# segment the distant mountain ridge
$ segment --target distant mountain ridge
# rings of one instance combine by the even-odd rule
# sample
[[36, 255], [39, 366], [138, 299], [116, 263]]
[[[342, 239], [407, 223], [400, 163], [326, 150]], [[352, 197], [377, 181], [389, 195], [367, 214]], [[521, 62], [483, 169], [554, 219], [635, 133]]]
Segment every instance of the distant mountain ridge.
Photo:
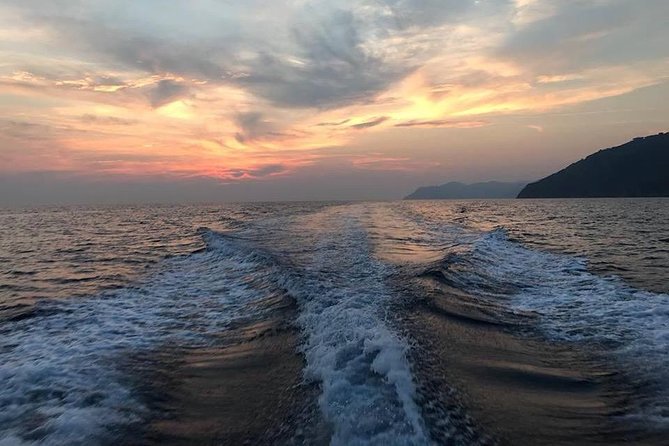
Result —
[[529, 184], [518, 193], [518, 198], [570, 198], [593, 197], [650, 197], [669, 196], [669, 133], [661, 133], [656, 135], [637, 138], [623, 145], [617, 147], [601, 150], [543, 179]]
[[406, 200], [425, 199], [458, 199], [481, 198], [515, 198], [527, 183], [490, 181], [470, 184], [466, 184], [458, 182], [451, 182], [436, 186], [431, 186], [421, 187], [405, 198]]

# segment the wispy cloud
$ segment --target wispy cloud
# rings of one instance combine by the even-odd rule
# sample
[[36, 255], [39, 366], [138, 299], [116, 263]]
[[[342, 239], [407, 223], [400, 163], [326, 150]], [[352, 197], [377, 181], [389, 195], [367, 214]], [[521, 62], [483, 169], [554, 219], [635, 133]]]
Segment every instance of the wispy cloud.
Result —
[[385, 116], [381, 116], [367, 121], [355, 124], [353, 124], [349, 127], [359, 130], [374, 127], [379, 125], [383, 123], [389, 119], [389, 117]]
[[436, 120], [420, 121], [412, 120], [395, 124], [396, 127], [436, 127], [459, 128], [475, 128], [489, 125], [487, 121], [480, 120], [474, 121], [450, 120]]

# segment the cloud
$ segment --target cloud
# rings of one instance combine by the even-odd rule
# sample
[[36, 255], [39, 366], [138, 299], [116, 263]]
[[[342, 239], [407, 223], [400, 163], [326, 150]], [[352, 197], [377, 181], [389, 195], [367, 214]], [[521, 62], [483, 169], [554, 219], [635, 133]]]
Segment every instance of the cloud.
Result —
[[669, 47], [665, 44], [669, 37], [669, 30], [666, 26], [666, 18], [669, 14], [669, 3], [664, 0], [651, 0], [640, 2], [625, 0], [604, 0], [600, 1], [572, 0], [558, 3], [546, 0], [537, 0], [536, 4], [551, 4], [551, 13], [540, 19], [522, 25], [508, 36], [494, 52], [499, 56], [512, 59], [524, 65], [530, 66], [542, 74], [562, 74], [597, 66], [622, 64], [649, 59], [669, 57]]
[[413, 160], [407, 157], [388, 157], [376, 154], [371, 154], [367, 156], [354, 157], [351, 164], [357, 169], [371, 170], [391, 172], [414, 172], [424, 170], [428, 168], [434, 168], [439, 166], [439, 163], [435, 162]]
[[0, 134], [10, 137], [15, 138], [29, 140], [45, 140], [54, 130], [51, 126], [43, 124], [21, 121], [8, 120], [10, 121], [0, 121]]
[[373, 127], [377, 126], [381, 124], [389, 119], [390, 118], [386, 116], [382, 116], [368, 121], [352, 125], [349, 127], [359, 130]]
[[[306, 0], [282, 2], [271, 0], [222, 1], [46, 0], [0, 0], [0, 34], [11, 37], [2, 41], [0, 129], [0, 163], [14, 170], [53, 169], [135, 175], [208, 176], [231, 183], [290, 177], [310, 168], [321, 173], [336, 164], [339, 173], [352, 170], [372, 172], [431, 169], [431, 160], [459, 171], [464, 156], [447, 137], [462, 136], [462, 145], [488, 144], [499, 150], [490, 162], [507, 158], [499, 147], [509, 151], [518, 145], [503, 142], [525, 124], [553, 128], [540, 114], [630, 92], [666, 80], [669, 32], [662, 22], [669, 12], [666, 0], [599, 0]], [[615, 117], [638, 130], [640, 118], [630, 112]], [[651, 118], [653, 129], [666, 123], [666, 113], [659, 111]], [[522, 136], [552, 138], [553, 133], [526, 132]], [[501, 138], [492, 142], [484, 137], [495, 132]], [[338, 147], [356, 148], [342, 154]], [[473, 162], [460, 171], [472, 172]]]
[[[9, 2], [25, 21], [47, 28], [58, 42], [58, 49], [110, 67], [119, 66], [157, 76], [169, 75], [216, 85], [233, 85], [277, 107], [331, 109], [370, 101], [437, 55], [452, 53], [455, 46], [477, 45], [472, 49], [515, 62], [540, 76], [562, 75], [600, 64], [616, 64], [667, 56], [669, 50], [665, 43], [669, 36], [662, 19], [669, 14], [669, 4], [664, 0], [649, 0], [642, 5], [630, 0], [571, 0], [557, 3], [547, 0], [497, 0], [475, 1], [451, 0], [345, 0], [336, 4], [322, 0], [312, 0], [287, 4], [257, 0], [237, 4], [206, 1], [194, 5], [183, 0], [161, 5], [161, 14], [156, 14], [148, 4], [123, 0], [94, 2], [54, 2], [31, 0], [19, 3]], [[153, 107], [188, 93], [187, 84], [166, 80], [147, 94]], [[128, 83], [120, 77], [90, 79], [76, 88], [121, 89]], [[482, 84], [491, 73], [465, 73], [457, 82]], [[528, 11], [540, 11], [536, 18], [513, 23], [509, 18]], [[483, 33], [479, 43], [462, 30], [478, 30]]]
[[164, 79], [159, 81], [156, 85], [150, 87], [147, 93], [147, 97], [149, 100], [152, 107], [156, 108], [174, 101], [175, 100], [187, 95], [189, 92], [189, 88], [182, 84], [168, 79]]
[[222, 172], [224, 177], [231, 177], [235, 179], [252, 179], [250, 178], [258, 179], [276, 175], [284, 172], [287, 170], [286, 166], [279, 164], [270, 164], [264, 166], [248, 169], [232, 169]]
[[240, 85], [280, 106], [289, 107], [333, 107], [354, 103], [381, 92], [390, 84], [400, 79], [414, 68], [408, 61], [398, 64], [383, 60], [365, 49], [358, 21], [352, 11], [337, 9], [324, 12], [309, 11], [315, 15], [291, 27], [292, 45], [294, 49], [290, 57], [263, 51], [246, 66], [247, 75], [236, 80]]
[[341, 126], [349, 122], [350, 122], [350, 118], [349, 118], [338, 121], [322, 122], [316, 124], [316, 126], [327, 127], [334, 127]]
[[88, 113], [81, 116], [80, 119], [82, 123], [89, 124], [114, 125], [124, 126], [133, 125], [138, 123], [138, 121], [134, 119], [123, 118], [112, 116], [102, 116]]
[[276, 137], [275, 127], [271, 122], [267, 121], [262, 113], [257, 111], [247, 112], [236, 114], [235, 121], [241, 131], [236, 133], [235, 137], [238, 142], [243, 143], [255, 139], [259, 137], [274, 134]]
[[475, 128], [484, 126], [489, 124], [489, 122], [481, 120], [468, 121], [450, 120], [430, 120], [422, 121], [412, 120], [395, 124], [395, 127], [439, 127], [462, 128]]
[[[157, 75], [167, 74], [236, 85], [281, 107], [308, 107], [329, 108], [350, 104], [373, 97], [418, 67], [424, 51], [407, 40], [407, 49], [399, 51], [404, 39], [394, 41], [392, 51], [385, 42], [416, 26], [431, 26], [472, 8], [470, 2], [425, 0], [345, 1], [334, 6], [329, 2], [318, 0], [287, 6], [257, 1], [238, 6], [204, 2], [196, 6], [183, 2], [173, 2], [159, 15], [152, 14], [136, 2], [102, 0], [94, 4], [61, 4], [58, 9], [48, 2], [33, 1], [14, 6], [23, 12], [25, 19], [49, 29], [60, 41], [62, 48], [73, 49], [98, 63], [122, 66]], [[201, 16], [221, 19], [220, 28], [213, 28], [206, 21], [201, 28], [183, 29], [184, 23], [202, 21]], [[159, 88], [150, 98], [153, 104], [161, 103], [174, 86]], [[258, 7], [273, 11], [263, 19], [249, 19]], [[139, 25], [135, 17], [151, 17]], [[278, 23], [282, 31], [273, 33], [263, 28], [276, 29]], [[107, 13], [113, 5], [113, 14]]]
[[505, 0], [470, 1], [456, 0], [388, 0], [383, 2], [390, 8], [395, 19], [401, 28], [422, 28], [441, 25], [445, 23], [452, 23], [465, 22], [473, 17], [479, 19], [506, 13], [512, 5], [511, 1]]

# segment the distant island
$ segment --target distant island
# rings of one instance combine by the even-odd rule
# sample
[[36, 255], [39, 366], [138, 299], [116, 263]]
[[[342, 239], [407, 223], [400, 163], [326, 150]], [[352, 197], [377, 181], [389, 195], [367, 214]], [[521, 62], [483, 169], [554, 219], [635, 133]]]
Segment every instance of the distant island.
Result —
[[458, 182], [451, 182], [437, 186], [433, 186], [421, 187], [405, 198], [408, 200], [431, 199], [465, 199], [488, 198], [515, 198], [527, 183], [526, 182], [518, 183], [491, 181], [470, 184], [466, 184]]
[[539, 181], [529, 184], [518, 193], [518, 198], [570, 198], [593, 197], [650, 197], [669, 196], [669, 132], [651, 136], [638, 138], [618, 147], [601, 150]]

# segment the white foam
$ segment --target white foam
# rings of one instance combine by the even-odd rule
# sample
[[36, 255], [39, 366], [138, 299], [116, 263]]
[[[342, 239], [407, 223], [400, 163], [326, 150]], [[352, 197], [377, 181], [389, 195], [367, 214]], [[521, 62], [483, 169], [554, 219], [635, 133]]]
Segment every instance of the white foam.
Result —
[[301, 312], [298, 321], [305, 335], [303, 350], [307, 361], [305, 376], [309, 379], [321, 383], [320, 408], [333, 430], [331, 445], [380, 445], [395, 444], [416, 445], [430, 442], [420, 411], [415, 402], [415, 388], [410, 364], [407, 358], [408, 344], [390, 328], [383, 315], [384, 310], [396, 298], [384, 287], [384, 280], [389, 272], [386, 267], [372, 258], [365, 233], [349, 209], [345, 215], [332, 211], [321, 214], [323, 220], [301, 225], [315, 230], [309, 236], [316, 241], [313, 251], [306, 255], [304, 274], [286, 284], [292, 294], [299, 297]]
[[142, 284], [96, 297], [44, 304], [34, 317], [2, 324], [0, 330], [0, 445], [21, 443], [50, 445], [88, 445], [112, 441], [119, 428], [140, 421], [147, 410], [136, 395], [128, 378], [119, 367], [129, 356], [166, 345], [202, 345], [209, 341], [208, 335], [223, 330], [232, 322], [249, 314], [249, 304], [275, 291], [265, 285], [255, 284], [251, 274], [262, 274], [269, 266], [258, 262], [257, 255], [239, 248], [233, 241], [205, 233], [210, 246], [206, 251], [166, 261], [162, 270]]
[[657, 387], [657, 394], [651, 401], [639, 402], [641, 406], [638, 418], [669, 424], [669, 296], [636, 289], [615, 276], [604, 277], [588, 272], [586, 260], [572, 256], [536, 251], [509, 240], [504, 230], [497, 230], [483, 236], [475, 243], [470, 258], [480, 270], [471, 272], [483, 275], [486, 279], [513, 285], [510, 303], [517, 310], [534, 312], [541, 315], [541, 325], [545, 332], [557, 339], [594, 344], [624, 363], [627, 370], [634, 376], [638, 376]]

